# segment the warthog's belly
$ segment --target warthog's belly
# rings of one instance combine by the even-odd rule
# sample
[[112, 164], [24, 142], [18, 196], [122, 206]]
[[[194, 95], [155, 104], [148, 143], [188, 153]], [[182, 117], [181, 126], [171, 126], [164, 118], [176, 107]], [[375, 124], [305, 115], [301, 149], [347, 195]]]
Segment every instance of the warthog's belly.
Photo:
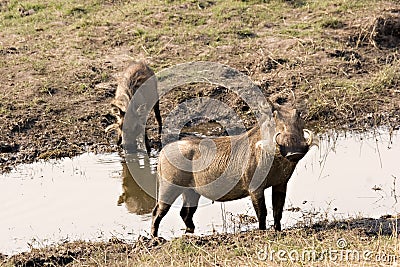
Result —
[[247, 189], [245, 189], [240, 182], [237, 186], [233, 187], [233, 189], [226, 191], [224, 191], [228, 188], [219, 188], [221, 189], [216, 188], [216, 190], [206, 190], [203, 188], [196, 188], [195, 191], [199, 193], [201, 195], [211, 200], [220, 201], [228, 201], [240, 199], [248, 196], [249, 194]]
[[[228, 172], [224, 174], [218, 173], [221, 176], [214, 177], [210, 175], [206, 175], [202, 172], [192, 174], [195, 181], [195, 186], [194, 190], [206, 198], [217, 201], [228, 201], [240, 199], [249, 196], [251, 190], [255, 190], [260, 188], [264, 189], [273, 186], [279, 185], [287, 182], [290, 178], [295, 168], [296, 164], [283, 158], [275, 158], [271, 167], [262, 180], [255, 183], [258, 187], [256, 188], [249, 189], [251, 180], [245, 179], [237, 172]], [[248, 172], [246, 176], [252, 176]]]

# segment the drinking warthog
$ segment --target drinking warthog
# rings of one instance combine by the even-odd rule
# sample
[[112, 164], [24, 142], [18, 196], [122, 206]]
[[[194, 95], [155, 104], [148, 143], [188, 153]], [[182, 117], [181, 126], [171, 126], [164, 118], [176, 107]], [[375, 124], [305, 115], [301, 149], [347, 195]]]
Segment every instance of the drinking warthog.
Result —
[[[127, 111], [129, 104], [133, 96], [140, 86], [153, 76], [155, 80], [154, 73], [150, 67], [145, 63], [140, 61], [131, 63], [119, 78], [118, 81], [118, 85], [114, 99], [111, 103], [112, 107], [111, 112], [116, 117], [117, 121], [116, 123], [111, 125], [106, 128], [106, 131], [115, 130], [117, 131], [117, 143], [119, 146], [122, 142], [122, 127], [124, 120], [125, 115]], [[159, 108], [159, 101], [157, 101], [153, 108], [154, 109], [155, 117], [159, 126], [158, 133], [161, 134], [162, 126], [162, 121]], [[148, 93], [157, 97], [157, 92], [156, 81], [153, 87], [149, 87], [156, 92], [150, 92]], [[145, 132], [145, 142], [146, 148], [149, 153], [150, 147], [147, 135]], [[133, 135], [137, 135], [140, 133], [133, 133]], [[137, 131], [141, 130], [138, 127]]]
[[[183, 195], [183, 206], [179, 214], [185, 223], [187, 233], [194, 232], [193, 216], [197, 208], [200, 195], [216, 201], [230, 201], [250, 196], [259, 222], [259, 229], [266, 230], [266, 209], [264, 191], [267, 187], [272, 187], [272, 198], [274, 225], [275, 230], [281, 230], [281, 219], [286, 195], [287, 183], [293, 172], [297, 163], [307, 152], [312, 143], [312, 133], [304, 128], [304, 122], [297, 110], [287, 106], [273, 105], [273, 119], [275, 123], [275, 134], [270, 135], [270, 140], [262, 140], [261, 130], [271, 126], [271, 121], [267, 118], [259, 125], [240, 135], [218, 137], [211, 139], [213, 145], [200, 138], [184, 139], [166, 145], [160, 153], [158, 165], [158, 174], [160, 183], [158, 193], [158, 201], [152, 213], [152, 224], [151, 233], [152, 237], [157, 237], [160, 222], [167, 213], [171, 205], [179, 195]], [[257, 172], [259, 166], [265, 166], [265, 147], [268, 143], [274, 145], [269, 145], [270, 157], [270, 171], [264, 170], [264, 174], [259, 175], [261, 179], [259, 183], [253, 183], [252, 178]], [[225, 193], [220, 195], [222, 189]]]

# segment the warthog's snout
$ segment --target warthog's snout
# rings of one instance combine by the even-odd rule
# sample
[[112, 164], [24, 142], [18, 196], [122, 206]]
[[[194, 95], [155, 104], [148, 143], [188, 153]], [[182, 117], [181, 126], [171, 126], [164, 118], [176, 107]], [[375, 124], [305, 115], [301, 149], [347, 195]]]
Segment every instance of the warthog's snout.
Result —
[[274, 138], [274, 142], [279, 146], [279, 150], [281, 155], [290, 161], [297, 162], [301, 160], [308, 151], [313, 141], [312, 133], [308, 130], [304, 128], [304, 136], [299, 137], [291, 135], [283, 134], [279, 132], [275, 134]]

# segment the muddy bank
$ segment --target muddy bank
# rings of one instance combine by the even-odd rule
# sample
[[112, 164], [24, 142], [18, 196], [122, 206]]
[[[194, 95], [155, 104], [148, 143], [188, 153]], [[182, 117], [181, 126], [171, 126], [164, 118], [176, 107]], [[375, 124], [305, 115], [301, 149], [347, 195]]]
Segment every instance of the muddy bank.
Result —
[[[302, 245], [301, 242], [308, 244], [307, 249], [320, 249], [324, 248], [321, 242], [326, 242], [326, 250], [331, 244], [333, 249], [371, 249], [379, 239], [381, 243], [387, 245], [385, 253], [396, 260], [400, 255], [392, 248], [397, 242], [396, 237], [400, 232], [397, 226], [400, 220], [393, 217], [387, 216], [379, 219], [354, 219], [329, 223], [321, 223], [304, 228], [295, 228], [277, 232], [271, 230], [265, 231], [252, 231], [235, 234], [218, 234], [206, 236], [194, 236], [189, 235], [167, 241], [161, 238], [152, 240], [142, 237], [135, 241], [127, 241], [115, 239], [111, 239], [107, 242], [86, 242], [82, 241], [70, 242], [40, 249], [34, 249], [27, 253], [22, 253], [8, 258], [4, 255], [0, 258], [5, 266], [43, 266], [47, 265], [58, 266], [80, 266], [96, 264], [96, 265], [119, 266], [124, 263], [133, 266], [154, 266], [169, 265], [172, 260], [176, 264], [187, 265], [188, 256], [192, 262], [201, 259], [212, 262], [205, 263], [206, 267], [215, 264], [222, 266], [235, 266], [239, 263], [245, 265], [247, 260], [259, 264], [266, 259], [260, 255], [261, 251], [277, 242], [281, 242], [281, 249], [296, 248]], [[271, 260], [269, 265], [278, 263]], [[215, 258], [207, 258], [206, 254]], [[375, 247], [370, 253], [375, 253]], [[319, 262], [324, 260], [320, 258]]]
[[[308, 6], [305, 1], [296, 2], [288, 1], [280, 3], [236, 2], [229, 3], [205, 2], [169, 3], [164, 6], [157, 3], [104, 2], [47, 4], [27, 4], [22, 7], [6, 0], [1, 6], [1, 18], [4, 23], [0, 29], [2, 40], [0, 44], [0, 122], [0, 171], [6, 171], [16, 164], [51, 158], [68, 157], [87, 151], [117, 151], [113, 138], [104, 134], [104, 128], [115, 121], [109, 111], [109, 103], [115, 94], [115, 77], [127, 64], [129, 60], [145, 59], [156, 71], [179, 63], [202, 60], [226, 64], [243, 72], [256, 82], [267, 96], [277, 92], [293, 93], [307, 123], [318, 132], [329, 128], [366, 129], [380, 125], [396, 128], [400, 126], [399, 57], [399, 4], [393, 1], [374, 1], [361, 4], [347, 5], [339, 1], [326, 3], [322, 1]], [[191, 97], [208, 96], [224, 101], [242, 115], [248, 112], [243, 102], [222, 88], [212, 87], [192, 89], [190, 85], [160, 99], [163, 118], [179, 103]], [[151, 117], [149, 126], [153, 132], [155, 123]], [[251, 126], [253, 120], [248, 120], [246, 126]]]

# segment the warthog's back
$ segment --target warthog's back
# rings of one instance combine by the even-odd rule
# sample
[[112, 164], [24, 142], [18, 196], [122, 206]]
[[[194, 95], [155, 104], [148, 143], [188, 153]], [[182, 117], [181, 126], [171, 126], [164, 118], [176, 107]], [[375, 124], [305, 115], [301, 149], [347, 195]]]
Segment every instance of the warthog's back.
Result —
[[115, 98], [112, 103], [115, 106], [125, 113], [126, 113], [127, 108], [132, 97], [138, 88], [148, 79], [154, 75], [154, 72], [143, 62], [135, 62], [130, 64], [120, 77], [118, 81], [118, 86], [116, 92]]

